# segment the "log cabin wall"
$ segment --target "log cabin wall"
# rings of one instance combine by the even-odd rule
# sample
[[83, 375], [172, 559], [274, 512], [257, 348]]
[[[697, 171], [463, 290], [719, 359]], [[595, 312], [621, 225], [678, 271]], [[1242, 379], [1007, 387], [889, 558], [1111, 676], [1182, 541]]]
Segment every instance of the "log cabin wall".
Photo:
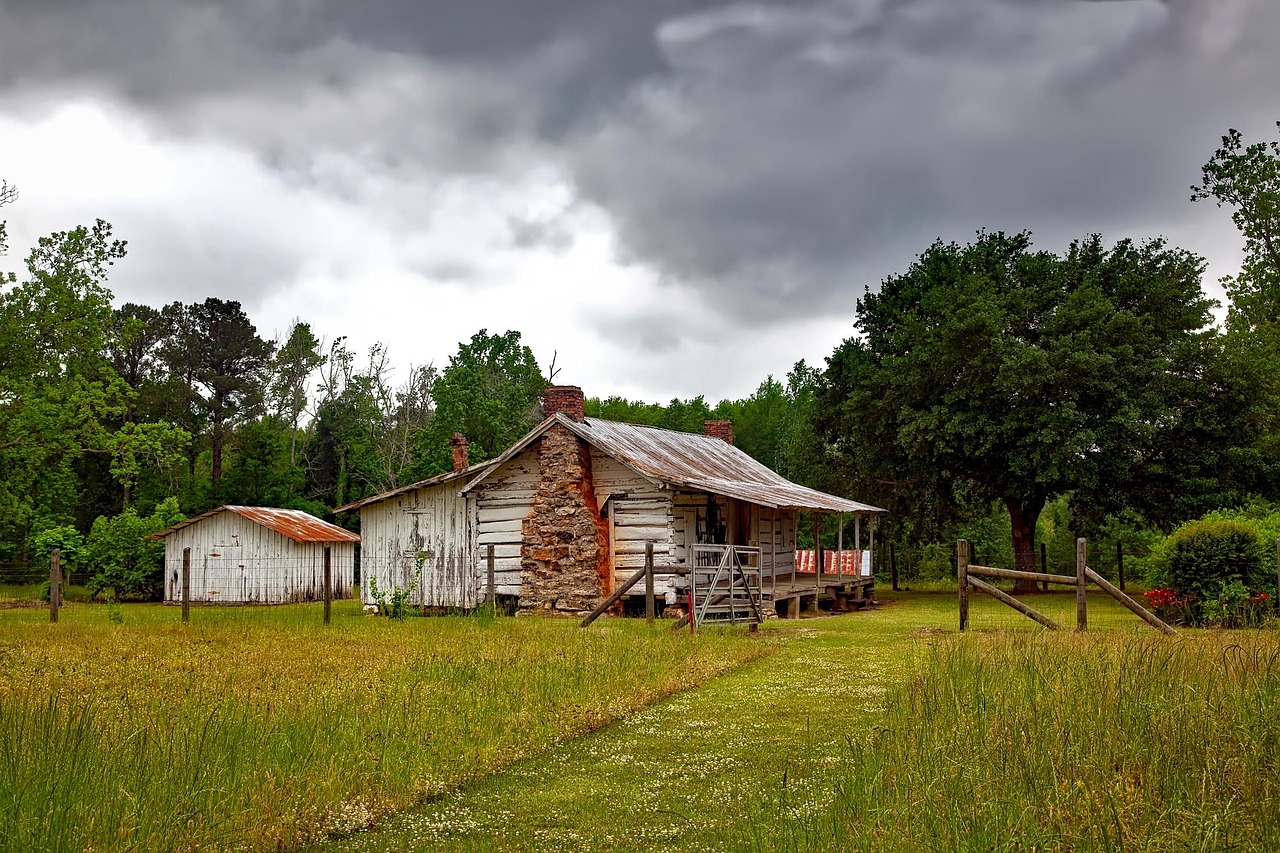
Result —
[[370, 580], [376, 578], [379, 589], [386, 593], [413, 585], [413, 591], [407, 601], [414, 605], [469, 608], [476, 606], [478, 585], [474, 552], [474, 501], [460, 494], [461, 482], [452, 481], [404, 493], [393, 498], [365, 506], [360, 511], [362, 536], [361, 555], [361, 595], [364, 603], [373, 603]]
[[[184, 548], [191, 548], [191, 573], [190, 600], [197, 603], [270, 604], [320, 600], [323, 596], [323, 542], [297, 542], [231, 511], [224, 511], [165, 535], [165, 602], [181, 602], [181, 574]], [[334, 598], [344, 598], [354, 593], [354, 543], [331, 543], [331, 580]]]
[[504, 464], [479, 486], [474, 493], [476, 544], [474, 555], [478, 584], [487, 583], [487, 549], [490, 544], [495, 545], [495, 584], [498, 595], [521, 595], [521, 561], [523, 521], [532, 512], [539, 476], [538, 448], [535, 444]]
[[[591, 463], [595, 494], [602, 511], [607, 515], [614, 584], [621, 583], [643, 566], [646, 543], [653, 542], [655, 565], [663, 566], [670, 563], [674, 552], [675, 532], [671, 493], [600, 450], [591, 448]], [[655, 580], [655, 593], [674, 601], [673, 577], [659, 575]]]

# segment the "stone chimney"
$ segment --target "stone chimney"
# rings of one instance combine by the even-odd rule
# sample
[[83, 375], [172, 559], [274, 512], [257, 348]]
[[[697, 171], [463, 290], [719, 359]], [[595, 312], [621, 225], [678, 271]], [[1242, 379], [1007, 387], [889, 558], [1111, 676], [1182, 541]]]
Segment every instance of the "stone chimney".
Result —
[[453, 471], [456, 472], [466, 469], [469, 465], [468, 442], [467, 438], [461, 433], [454, 433], [449, 442], [451, 446]]
[[734, 442], [734, 433], [732, 420], [724, 419], [704, 420], [704, 434], [710, 437], [718, 438], [732, 445]]
[[583, 422], [585, 417], [584, 406], [584, 397], [582, 389], [577, 386], [548, 386], [544, 392], [543, 403], [544, 415], [548, 417], [560, 412], [576, 422]]

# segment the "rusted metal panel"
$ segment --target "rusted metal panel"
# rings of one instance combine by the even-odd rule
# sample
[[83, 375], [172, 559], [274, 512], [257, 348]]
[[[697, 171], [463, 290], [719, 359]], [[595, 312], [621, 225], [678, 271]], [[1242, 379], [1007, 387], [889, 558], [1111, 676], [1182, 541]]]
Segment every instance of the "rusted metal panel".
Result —
[[230, 505], [224, 505], [149, 535], [148, 539], [161, 540], [173, 533], [229, 511], [297, 542], [316, 542], [327, 543], [346, 542], [355, 543], [360, 541], [359, 535], [324, 521], [300, 510]]
[[463, 492], [475, 489], [506, 461], [519, 453], [554, 423], [560, 423], [589, 444], [618, 460], [654, 483], [703, 491], [767, 507], [870, 514], [885, 512], [880, 508], [828, 494], [791, 482], [732, 445], [718, 438], [651, 427], [588, 418], [580, 423], [557, 413], [542, 423], [496, 460], [493, 468], [481, 473], [464, 487]]

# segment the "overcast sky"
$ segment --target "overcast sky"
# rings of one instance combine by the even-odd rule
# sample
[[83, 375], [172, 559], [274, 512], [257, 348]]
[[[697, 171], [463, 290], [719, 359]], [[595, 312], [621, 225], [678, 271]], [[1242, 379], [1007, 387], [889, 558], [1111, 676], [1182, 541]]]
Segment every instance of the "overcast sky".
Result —
[[1275, 0], [858, 0], [729, 4], [671, 0], [368, 0], [227, 0], [0, 0], [0, 176], [21, 188], [18, 202], [4, 208], [13, 249], [0, 265], [15, 269], [37, 235], [104, 217], [131, 248], [110, 282], [119, 302], [199, 301], [209, 295], [240, 300], [265, 337], [284, 333], [296, 315], [328, 339], [345, 334], [357, 349], [384, 340], [397, 364], [443, 363], [473, 331], [519, 329], [544, 368], [558, 350], [559, 381], [582, 385], [589, 395], [738, 397], [802, 357], [817, 365], [852, 330], [853, 302], [939, 237], [966, 241], [978, 228], [1033, 231], [1039, 246], [1061, 250], [1071, 238], [1098, 231], [1108, 238], [1163, 236], [1210, 259], [1210, 281], [1236, 270], [1240, 243], [1226, 211], [1189, 201], [1189, 187], [1229, 126], [1271, 140], [1280, 114], [1280, 3]]

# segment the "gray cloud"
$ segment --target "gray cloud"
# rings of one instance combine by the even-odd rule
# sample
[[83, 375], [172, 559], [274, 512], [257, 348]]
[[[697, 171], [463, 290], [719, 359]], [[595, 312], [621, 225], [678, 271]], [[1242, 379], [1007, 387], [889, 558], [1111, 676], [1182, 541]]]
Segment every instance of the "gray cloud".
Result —
[[[39, 105], [52, 93], [86, 92], [128, 103], [165, 132], [246, 148], [287, 181], [353, 204], [368, 203], [369, 176], [406, 188], [381, 201], [387, 219], [413, 223], [430, 219], [431, 190], [443, 175], [520, 175], [544, 163], [562, 172], [581, 202], [602, 208], [618, 231], [623, 259], [652, 267], [668, 288], [689, 292], [739, 325], [769, 327], [824, 313], [847, 314], [854, 298], [936, 238], [965, 239], [979, 228], [1030, 229], [1050, 248], [1093, 230], [1112, 236], [1145, 236], [1160, 230], [1209, 235], [1203, 246], [1220, 245], [1231, 224], [1219, 210], [1188, 204], [1186, 189], [1228, 125], [1265, 131], [1280, 114], [1280, 52], [1267, 42], [1280, 30], [1280, 4], [1270, 0], [1137, 0], [1110, 3], [1060, 0], [823, 0], [724, 4], [683, 0], [613, 3], [596, 0], [348, 3], [341, 0], [241, 0], [226, 2], [6, 0], [0, 39], [0, 99]], [[524, 249], [567, 247], [574, 236], [555, 218], [509, 217], [511, 245]], [[652, 311], [619, 346], [672, 349], [675, 345]], [[356, 172], [326, 168], [326, 151], [360, 162]], [[291, 265], [271, 254], [268, 279], [286, 278]], [[435, 274], [465, 282], [479, 275], [466, 265]]]

